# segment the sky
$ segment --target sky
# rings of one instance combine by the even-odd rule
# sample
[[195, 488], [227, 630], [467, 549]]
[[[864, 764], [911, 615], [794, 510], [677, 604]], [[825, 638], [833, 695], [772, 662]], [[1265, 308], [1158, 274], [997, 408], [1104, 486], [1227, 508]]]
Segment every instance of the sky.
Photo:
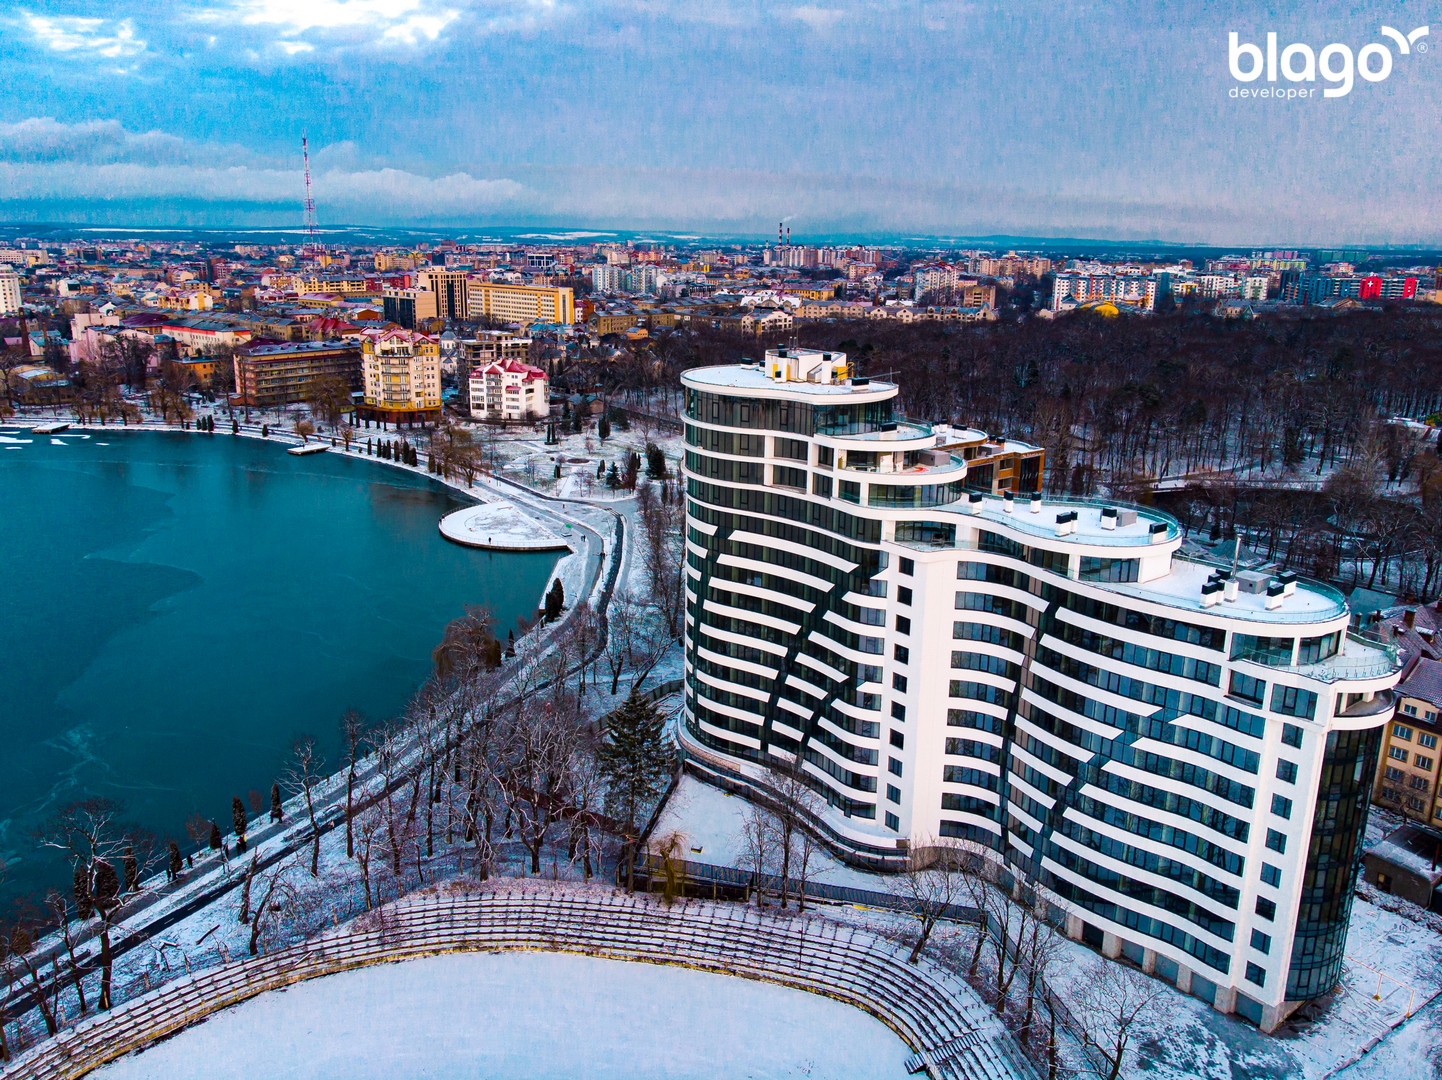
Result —
[[[20, 1], [0, 15], [0, 53], [8, 90], [0, 99], [0, 221], [206, 227], [274, 227], [302, 221], [301, 134], [308, 135], [319, 225], [666, 229], [706, 235], [770, 235], [784, 219], [794, 237], [1015, 235], [1268, 246], [1442, 244], [1442, 11], [1427, 3], [1077, 2], [642, 0], [152, 0], [142, 3]], [[1342, 82], [1232, 77], [1228, 34], [1264, 49], [1269, 30], [1286, 46], [1384, 48], [1392, 70], [1378, 82], [1355, 77], [1346, 96], [1323, 97]], [[1231, 96], [1263, 89], [1311, 91], [1298, 99]], [[1375, 48], [1368, 62], [1374, 76], [1385, 66]]]

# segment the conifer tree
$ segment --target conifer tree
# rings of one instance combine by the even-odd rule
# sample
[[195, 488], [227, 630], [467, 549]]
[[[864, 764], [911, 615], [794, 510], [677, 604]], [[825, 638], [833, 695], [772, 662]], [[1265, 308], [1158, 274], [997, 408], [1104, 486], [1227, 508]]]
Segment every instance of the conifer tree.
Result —
[[124, 888], [127, 893], [137, 891], [139, 887], [139, 868], [133, 845], [127, 842], [122, 859], [124, 878]]
[[629, 888], [634, 866], [634, 847], [639, 837], [639, 819], [653, 800], [661, 794], [669, 778], [672, 760], [671, 749], [665, 733], [665, 721], [651, 700], [642, 697], [634, 687], [626, 701], [607, 719], [607, 734], [598, 751], [599, 765], [608, 790], [607, 803], [610, 813], [626, 827], [626, 843], [623, 857]]
[[597, 433], [603, 441], [611, 436], [611, 423], [608, 415], [603, 412], [598, 422]]
[[270, 817], [272, 822], [279, 822], [283, 821], [283, 810], [279, 785], [278, 783], [273, 783], [270, 794]]
[[182, 857], [177, 842], [171, 841], [168, 847], [168, 879], [172, 881], [176, 880], [183, 867]]
[[596, 476], [598, 481], [603, 479], [606, 471], [606, 463], [603, 459], [598, 461]]
[[232, 820], [237, 839], [237, 850], [243, 853], [247, 847], [245, 834], [247, 821], [245, 807], [239, 796], [234, 796], [232, 804]]
[[208, 842], [209, 850], [216, 851], [221, 850], [223, 845], [222, 836], [217, 822], [213, 821], [210, 824], [210, 832]]

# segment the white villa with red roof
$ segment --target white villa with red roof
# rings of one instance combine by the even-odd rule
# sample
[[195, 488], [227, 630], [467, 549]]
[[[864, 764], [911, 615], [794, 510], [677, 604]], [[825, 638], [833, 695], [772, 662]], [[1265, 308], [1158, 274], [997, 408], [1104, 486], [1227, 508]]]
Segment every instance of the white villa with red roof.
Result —
[[507, 359], [474, 368], [469, 377], [469, 403], [471, 416], [476, 419], [497, 420], [526, 420], [543, 418], [549, 414], [549, 394], [548, 377], [544, 370], [513, 359]]

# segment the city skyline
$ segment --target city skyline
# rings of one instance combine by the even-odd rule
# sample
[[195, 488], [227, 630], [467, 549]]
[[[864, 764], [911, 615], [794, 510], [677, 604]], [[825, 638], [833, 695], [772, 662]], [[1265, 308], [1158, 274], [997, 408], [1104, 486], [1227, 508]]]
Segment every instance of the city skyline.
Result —
[[1026, 8], [1001, 14], [962, 4], [908, 7], [708, 5], [703, 14], [665, 5], [432, 4], [419, 0], [336, 0], [293, 10], [267, 0], [243, 0], [192, 10], [38, 4], [15, 12], [2, 49], [19, 86], [0, 115], [0, 219], [142, 226], [278, 227], [300, 222], [300, 134], [310, 135], [320, 225], [668, 230], [761, 236], [783, 219], [801, 235], [1017, 235], [1199, 244], [1434, 244], [1442, 242], [1442, 218], [1425, 185], [1436, 166], [1435, 52], [1396, 56], [1389, 75], [1336, 99], [1270, 103], [1231, 99], [1227, 33], [1264, 46], [1268, 30], [1320, 52], [1328, 42], [1392, 44], [1379, 28], [1428, 26], [1424, 6], [1332, 5], [1300, 17], [1233, 4], [1156, 18], [1147, 6]]

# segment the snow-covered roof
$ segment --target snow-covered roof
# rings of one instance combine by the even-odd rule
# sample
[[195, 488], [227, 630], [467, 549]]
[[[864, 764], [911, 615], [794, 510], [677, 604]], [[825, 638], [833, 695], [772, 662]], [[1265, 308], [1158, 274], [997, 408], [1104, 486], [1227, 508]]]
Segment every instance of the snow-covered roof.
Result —
[[1409, 823], [1398, 828], [1365, 854], [1370, 857], [1376, 858], [1431, 882], [1434, 888], [1442, 881], [1442, 835], [1416, 824]]

